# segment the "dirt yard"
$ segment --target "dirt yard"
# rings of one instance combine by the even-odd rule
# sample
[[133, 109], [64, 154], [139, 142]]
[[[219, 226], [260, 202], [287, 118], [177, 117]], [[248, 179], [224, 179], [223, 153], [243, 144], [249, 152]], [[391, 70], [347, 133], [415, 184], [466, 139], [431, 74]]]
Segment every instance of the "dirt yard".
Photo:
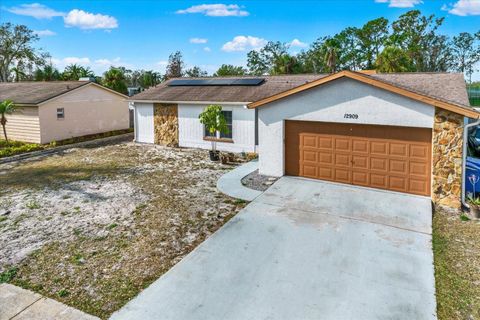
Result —
[[458, 212], [453, 212], [440, 208], [436, 208], [433, 221], [433, 243], [435, 266], [436, 289], [438, 320], [471, 320], [480, 319], [480, 222], [469, 220], [465, 215], [459, 216]]
[[225, 196], [216, 190], [216, 181], [224, 173], [234, 167], [210, 162], [206, 151], [166, 148], [125, 143], [108, 146], [70, 150], [62, 154], [17, 164], [0, 164], [0, 281], [6, 281], [33, 290], [99, 317], [106, 318], [170, 268], [241, 209], [246, 203]]

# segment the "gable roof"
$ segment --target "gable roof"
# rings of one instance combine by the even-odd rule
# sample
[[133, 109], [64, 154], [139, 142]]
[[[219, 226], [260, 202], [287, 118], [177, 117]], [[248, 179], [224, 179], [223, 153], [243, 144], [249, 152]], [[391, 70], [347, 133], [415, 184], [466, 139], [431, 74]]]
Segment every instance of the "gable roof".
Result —
[[127, 96], [104, 87], [93, 82], [85, 81], [31, 81], [27, 82], [0, 82], [0, 101], [8, 99], [13, 101], [16, 105], [37, 105], [74, 90], [87, 85], [93, 85], [124, 97], [127, 98]]
[[326, 75], [293, 75], [271, 76], [260, 76], [266, 80], [259, 85], [253, 86], [229, 85], [231, 86], [217, 86], [213, 85], [205, 86], [169, 86], [170, 82], [175, 80], [202, 79], [250, 79], [259, 77], [219, 77], [197, 78], [182, 78], [172, 79], [135, 95], [129, 99], [133, 101], [166, 102], [236, 102], [247, 103], [257, 101], [290, 89], [297, 87], [325, 76]]
[[287, 90], [271, 96], [248, 104], [248, 108], [256, 108], [289, 96], [333, 81], [342, 78], [347, 78], [356, 80], [433, 106], [442, 108], [469, 117], [476, 118], [480, 117], [480, 113], [470, 106], [466, 89], [466, 85], [462, 74], [440, 73], [413, 73], [391, 74], [366, 74], [349, 71], [342, 71], [337, 73], [326, 76], [303, 85]]

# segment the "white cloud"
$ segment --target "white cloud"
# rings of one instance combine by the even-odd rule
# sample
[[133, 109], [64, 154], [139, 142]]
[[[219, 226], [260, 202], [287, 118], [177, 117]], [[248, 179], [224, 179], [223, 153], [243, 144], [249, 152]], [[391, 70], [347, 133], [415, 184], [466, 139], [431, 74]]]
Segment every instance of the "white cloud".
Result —
[[12, 13], [19, 15], [29, 16], [33, 17], [37, 19], [50, 19], [53, 17], [64, 16], [64, 13], [52, 9], [44, 5], [37, 3], [33, 3], [31, 4], [23, 4], [17, 7], [6, 8], [6, 10]]
[[301, 47], [303, 48], [308, 46], [307, 43], [301, 42], [298, 38], [297, 40], [296, 38], [292, 40], [289, 44], [290, 47]]
[[99, 59], [95, 60], [95, 64], [99, 66], [104, 66], [108, 67], [113, 66], [118, 66], [122, 65], [125, 66], [124, 62], [123, 64], [120, 57], [117, 57], [112, 60], [103, 58], [104, 59]]
[[218, 17], [233, 16], [248, 16], [249, 12], [244, 10], [239, 6], [235, 4], [225, 5], [227, 4], [203, 4], [201, 5], [196, 5], [183, 10], [179, 10], [175, 13], [179, 14], [198, 13], [208, 16]]
[[34, 33], [39, 36], [41, 37], [48, 36], [52, 36], [56, 35], [56, 33], [50, 30], [46, 29], [47, 30], [35, 30]]
[[261, 38], [250, 36], [240, 36], [233, 37], [233, 40], [225, 43], [222, 47], [222, 50], [228, 52], [240, 51], [244, 51], [248, 49], [259, 49], [267, 44], [267, 40]]
[[454, 4], [449, 6], [445, 5], [441, 9], [449, 12], [449, 13], [460, 16], [467, 16], [480, 15], [480, 1], [478, 0], [459, 0]]
[[211, 52], [211, 49], [209, 47], [205, 47], [202, 49], [206, 52]]
[[192, 38], [188, 41], [190, 41], [190, 43], [199, 44], [204, 44], [208, 42], [208, 39], [204, 38]]
[[375, 0], [375, 2], [380, 3], [389, 3], [389, 7], [402, 8], [411, 8], [415, 6], [416, 5], [423, 3], [423, 1], [421, 0]]
[[92, 69], [96, 75], [101, 75], [112, 66], [116, 67], [123, 66], [129, 69], [135, 68], [134, 66], [124, 61], [119, 57], [111, 59], [106, 58], [92, 59], [88, 57], [67, 57], [63, 58], [52, 58], [51, 61], [58, 69], [62, 71], [68, 65], [72, 64], [76, 64], [80, 65], [84, 67], [88, 67]]
[[82, 10], [76, 9], [72, 9], [64, 18], [64, 22], [67, 27], [77, 27], [81, 29], [113, 29], [118, 27], [118, 22], [116, 18], [111, 16], [106, 15], [89, 13]]

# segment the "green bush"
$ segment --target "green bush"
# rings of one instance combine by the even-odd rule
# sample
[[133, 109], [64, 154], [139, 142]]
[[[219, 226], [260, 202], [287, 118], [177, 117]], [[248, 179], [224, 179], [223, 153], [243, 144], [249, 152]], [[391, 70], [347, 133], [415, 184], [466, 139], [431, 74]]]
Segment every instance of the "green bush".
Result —
[[42, 145], [33, 143], [25, 143], [17, 141], [10, 141], [9, 140], [8, 145], [5, 140], [0, 140], [0, 158], [5, 157], [12, 156], [18, 154], [45, 149], [46, 148]]
[[5, 157], [12, 156], [18, 154], [41, 150], [43, 150], [65, 145], [82, 142], [103, 138], [109, 137], [126, 133], [133, 132], [132, 128], [129, 129], [112, 131], [103, 133], [95, 134], [84, 136], [72, 138], [59, 141], [53, 141], [48, 144], [43, 144], [28, 143], [17, 141], [9, 140], [8, 144], [5, 140], [0, 140], [0, 158]]

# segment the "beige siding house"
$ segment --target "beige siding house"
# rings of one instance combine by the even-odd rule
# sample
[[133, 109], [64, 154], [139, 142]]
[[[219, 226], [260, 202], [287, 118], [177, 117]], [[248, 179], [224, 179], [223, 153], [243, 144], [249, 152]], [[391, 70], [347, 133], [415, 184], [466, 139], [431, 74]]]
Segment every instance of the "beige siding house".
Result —
[[0, 83], [0, 100], [11, 99], [19, 108], [14, 114], [8, 115], [6, 128], [9, 139], [35, 143], [47, 143], [81, 136], [129, 128], [129, 111], [126, 96], [92, 82], [84, 81], [61, 81], [57, 82], [34, 82]]

